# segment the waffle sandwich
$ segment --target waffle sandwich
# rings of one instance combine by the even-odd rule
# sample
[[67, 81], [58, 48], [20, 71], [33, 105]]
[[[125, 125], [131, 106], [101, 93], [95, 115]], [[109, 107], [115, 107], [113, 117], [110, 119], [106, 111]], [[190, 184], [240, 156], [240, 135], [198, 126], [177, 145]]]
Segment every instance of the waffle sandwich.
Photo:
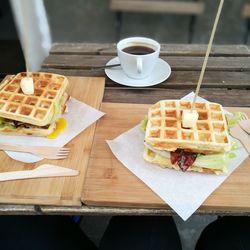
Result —
[[61, 75], [39, 72], [32, 72], [31, 76], [34, 82], [34, 95], [27, 95], [23, 93], [20, 84], [22, 78], [26, 77], [26, 73], [20, 73], [3, 83], [0, 87], [0, 133], [7, 134], [25, 135], [42, 136], [46, 136], [53, 132], [56, 126], [56, 121], [65, 110], [67, 102], [69, 98], [68, 94], [65, 92], [68, 82], [67, 78]]
[[191, 101], [173, 100], [162, 100], [150, 107], [148, 113], [148, 120], [145, 133], [145, 140], [144, 159], [149, 162], [161, 165], [162, 167], [166, 167], [184, 171], [195, 171], [205, 173], [217, 173], [226, 172], [226, 154], [231, 148], [230, 138], [228, 132], [226, 119], [220, 104], [216, 103], [211, 103], [195, 102], [195, 108], [198, 114], [198, 120], [192, 128], [184, 128], [182, 125], [182, 114], [183, 110], [191, 110]]

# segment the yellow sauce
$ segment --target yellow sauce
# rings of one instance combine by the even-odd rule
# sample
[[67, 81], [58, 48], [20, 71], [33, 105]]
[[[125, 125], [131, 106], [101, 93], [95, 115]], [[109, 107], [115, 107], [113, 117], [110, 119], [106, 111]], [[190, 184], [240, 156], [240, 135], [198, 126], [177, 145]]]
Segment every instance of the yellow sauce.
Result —
[[56, 122], [56, 127], [54, 131], [50, 134], [46, 137], [50, 139], [55, 139], [66, 127], [67, 126], [67, 122], [65, 118], [59, 118]]

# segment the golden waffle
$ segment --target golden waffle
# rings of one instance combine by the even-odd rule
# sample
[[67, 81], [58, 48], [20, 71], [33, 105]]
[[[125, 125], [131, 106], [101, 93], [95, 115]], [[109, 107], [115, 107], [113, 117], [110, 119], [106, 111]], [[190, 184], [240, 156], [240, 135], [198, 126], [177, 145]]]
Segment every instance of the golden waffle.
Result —
[[20, 73], [15, 76], [7, 82], [2, 85], [0, 91], [0, 117], [14, 120], [39, 126], [45, 126], [50, 123], [54, 113], [54, 111], [60, 100], [68, 84], [67, 78], [61, 75], [53, 74], [49, 73], [35, 72], [31, 73], [34, 83], [34, 95], [27, 95], [22, 92], [20, 85], [21, 79], [26, 76], [26, 73]]
[[190, 129], [184, 128], [182, 126], [182, 110], [187, 109], [191, 109], [191, 102], [182, 100], [162, 100], [151, 106], [148, 112], [148, 120], [145, 137], [145, 141], [156, 149], [163, 150], [174, 151], [178, 148], [184, 149], [188, 151], [200, 153], [211, 153], [228, 151], [231, 147], [228, 133], [226, 120], [221, 105], [216, 103], [211, 103], [195, 102], [195, 108], [199, 115], [198, 121], [194, 127]]
[[[5, 120], [0, 120], [1, 122], [0, 130], [0, 134], [18, 135], [22, 135], [43, 136], [47, 136], [51, 134], [54, 130], [56, 127], [56, 123], [57, 122], [53, 121], [48, 125], [44, 126], [38, 126], [25, 123], [23, 123], [13, 122], [13, 120], [3, 119]], [[60, 101], [60, 108], [55, 116], [55, 120], [57, 120], [65, 110], [67, 107], [67, 103], [70, 98], [68, 94], [65, 91]]]

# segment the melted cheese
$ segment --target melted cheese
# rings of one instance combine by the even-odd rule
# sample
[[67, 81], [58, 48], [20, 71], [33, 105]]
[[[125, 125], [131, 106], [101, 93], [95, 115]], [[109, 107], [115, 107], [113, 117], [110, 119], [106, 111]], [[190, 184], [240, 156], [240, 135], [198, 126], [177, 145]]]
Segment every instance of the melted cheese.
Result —
[[50, 139], [55, 139], [66, 127], [67, 126], [67, 122], [65, 118], [59, 118], [56, 122], [56, 127], [54, 131], [50, 134], [46, 137]]

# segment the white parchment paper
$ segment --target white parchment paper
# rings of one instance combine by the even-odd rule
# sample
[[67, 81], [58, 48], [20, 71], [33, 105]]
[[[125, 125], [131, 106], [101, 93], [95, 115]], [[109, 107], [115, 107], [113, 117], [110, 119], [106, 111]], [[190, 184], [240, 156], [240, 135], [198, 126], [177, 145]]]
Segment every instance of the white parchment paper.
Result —
[[[144, 147], [143, 143], [144, 139], [144, 134], [140, 129], [138, 125], [114, 139], [107, 142], [113, 153], [121, 163], [140, 179], [148, 186], [164, 201], [184, 220], [186, 220], [195, 212], [211, 193], [223, 183], [230, 174], [226, 175], [220, 175], [204, 174], [192, 172], [184, 172], [168, 169], [162, 169], [162, 168], [144, 161], [143, 156], [143, 151]], [[241, 145], [237, 150], [233, 150], [237, 157], [231, 159], [229, 167], [229, 173], [235, 170], [249, 155]], [[193, 97], [193, 92], [183, 98], [184, 99], [188, 100]], [[207, 101], [199, 97], [196, 101]]]
[[[0, 135], [0, 142], [13, 143], [25, 145], [42, 146], [53, 146], [62, 147], [70, 141], [76, 136], [89, 126], [95, 122], [104, 115], [104, 113], [92, 107], [73, 98], [71, 98], [68, 104], [68, 112], [63, 115], [67, 122], [67, 127], [57, 138], [53, 139], [48, 139], [44, 137], [26, 136], [16, 136]], [[5, 151], [13, 159], [27, 163], [31, 163], [36, 162], [42, 160], [42, 158], [28, 153], [17, 152]]]

